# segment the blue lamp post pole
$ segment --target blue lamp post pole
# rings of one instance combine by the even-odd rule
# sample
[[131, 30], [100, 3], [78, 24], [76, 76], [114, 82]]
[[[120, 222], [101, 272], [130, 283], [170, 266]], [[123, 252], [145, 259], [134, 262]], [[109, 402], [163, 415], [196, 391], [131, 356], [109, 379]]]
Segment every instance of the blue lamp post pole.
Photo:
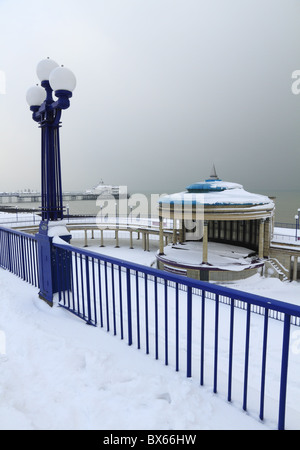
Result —
[[[66, 109], [71, 105], [69, 100], [72, 96], [72, 92], [76, 84], [76, 80], [72, 72], [68, 69], [63, 67], [59, 67], [57, 63], [50, 59], [46, 59], [41, 61], [37, 67], [37, 73], [41, 82], [41, 86], [34, 86], [27, 91], [27, 101], [32, 112], [32, 118], [40, 125], [42, 138], [41, 141], [41, 188], [42, 204], [41, 208], [43, 221], [54, 221], [63, 219], [62, 185], [61, 176], [59, 132], [62, 110]], [[58, 100], [53, 100], [53, 90]]]
[[[61, 174], [59, 130], [62, 111], [70, 106], [70, 98], [77, 83], [74, 74], [68, 69], [48, 58], [41, 61], [37, 67], [37, 74], [42, 86], [37, 85], [30, 88], [27, 92], [26, 99], [32, 112], [32, 119], [38, 123], [41, 129], [41, 206], [42, 218], [37, 236], [40, 273], [40, 297], [52, 305], [53, 295], [57, 290], [56, 271], [52, 241], [56, 224], [62, 225], [63, 213], [62, 185]], [[68, 241], [69, 234], [66, 229], [65, 236], [60, 236]], [[57, 99], [53, 100], [53, 91]]]

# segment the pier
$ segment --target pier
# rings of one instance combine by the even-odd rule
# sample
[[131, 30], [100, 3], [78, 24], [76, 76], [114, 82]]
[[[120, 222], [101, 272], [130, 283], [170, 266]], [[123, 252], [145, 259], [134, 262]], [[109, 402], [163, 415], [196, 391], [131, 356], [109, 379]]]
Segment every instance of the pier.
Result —
[[[4, 204], [19, 203], [36, 203], [41, 202], [41, 194], [39, 193], [23, 192], [19, 193], [15, 192], [10, 193], [2, 192], [0, 195], [0, 205]], [[99, 194], [94, 193], [72, 192], [64, 192], [63, 195], [63, 201], [86, 200], [97, 200]]]

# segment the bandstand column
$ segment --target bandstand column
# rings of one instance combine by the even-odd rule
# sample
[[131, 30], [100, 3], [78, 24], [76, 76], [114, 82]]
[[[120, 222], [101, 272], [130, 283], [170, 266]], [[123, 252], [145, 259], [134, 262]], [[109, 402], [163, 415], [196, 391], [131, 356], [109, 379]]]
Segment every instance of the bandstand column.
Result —
[[184, 240], [183, 222], [182, 218], [180, 221], [179, 230], [179, 243], [182, 244]]
[[204, 221], [203, 234], [203, 252], [202, 263], [205, 264], [208, 262], [208, 221]]
[[259, 252], [259, 258], [263, 258], [264, 248], [264, 224], [265, 220], [263, 219], [261, 219], [259, 223], [259, 249], [258, 254]]
[[159, 217], [159, 254], [162, 255], [164, 254], [164, 249], [163, 232], [163, 219], [161, 215]]
[[131, 249], [135, 248], [133, 246], [133, 238], [132, 233], [134, 232], [130, 231], [130, 249]]
[[267, 218], [264, 223], [264, 245], [263, 256], [266, 258], [270, 257], [269, 256], [270, 238], [270, 218]]
[[100, 247], [104, 247], [103, 231], [103, 229], [101, 229], [101, 230], [101, 242]]
[[115, 248], [119, 248], [119, 239], [118, 230], [119, 229], [115, 230], [115, 235], [116, 243]]
[[173, 232], [172, 239], [173, 245], [176, 245], [177, 243], [177, 233], [176, 224], [176, 220], [174, 217], [173, 222]]
[[298, 257], [296, 256], [294, 256], [293, 271], [293, 281], [297, 281], [297, 277], [298, 261]]

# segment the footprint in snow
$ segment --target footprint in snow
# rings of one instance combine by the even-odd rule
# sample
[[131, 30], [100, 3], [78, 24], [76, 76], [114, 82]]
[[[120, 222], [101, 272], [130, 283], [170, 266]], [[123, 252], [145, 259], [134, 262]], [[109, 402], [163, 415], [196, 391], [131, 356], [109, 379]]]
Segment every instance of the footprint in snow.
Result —
[[171, 401], [171, 397], [169, 393], [163, 393], [161, 394], [156, 397], [157, 399], [161, 399], [167, 401], [170, 405]]

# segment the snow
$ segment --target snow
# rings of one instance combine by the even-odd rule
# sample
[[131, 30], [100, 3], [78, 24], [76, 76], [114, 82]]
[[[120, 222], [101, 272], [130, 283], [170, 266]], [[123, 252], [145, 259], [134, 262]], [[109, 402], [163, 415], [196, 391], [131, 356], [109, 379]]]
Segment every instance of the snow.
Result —
[[53, 222], [49, 222], [48, 225], [48, 236], [51, 237], [55, 238], [61, 236], [70, 236], [71, 234], [67, 229], [66, 227], [67, 223], [65, 220], [59, 220], [61, 221]]
[[247, 192], [241, 187], [237, 187], [233, 188], [229, 188], [222, 191], [212, 191], [207, 193], [183, 192], [176, 193], [164, 196], [160, 198], [159, 202], [163, 204], [167, 204], [171, 202], [180, 203], [190, 204], [195, 202], [201, 205], [236, 205], [253, 206], [255, 205], [273, 210], [274, 206], [274, 202], [266, 196]]
[[93, 429], [112, 430], [180, 430], [215, 429], [269, 429], [268, 427], [213, 394], [174, 370], [130, 347], [103, 331], [87, 325], [60, 307], [51, 308], [38, 299], [37, 290], [6, 271], [0, 270], [0, 327], [6, 338], [6, 352], [0, 356], [0, 430], [88, 430]]
[[[225, 244], [210, 242], [209, 245], [209, 266], [212, 268], [224, 269], [238, 272], [250, 267], [254, 267], [253, 257], [247, 255], [253, 254], [252, 250], [241, 247]], [[202, 263], [202, 242], [193, 241], [195, 242], [186, 242], [183, 244], [169, 245], [164, 248], [164, 252], [165, 254], [162, 259], [171, 262], [199, 268]]]
[[[173, 367], [165, 367], [162, 361], [157, 361], [101, 329], [90, 326], [56, 305], [52, 309], [38, 298], [38, 290], [1, 268], [0, 276], [0, 429], [49, 430], [67, 429], [72, 430], [84, 429], [119, 430], [175, 430], [234, 429], [267, 430], [276, 428], [276, 422], [259, 422], [256, 416], [242, 411], [240, 405], [230, 404], [220, 395], [214, 395], [210, 387], [199, 387], [199, 381], [186, 378], [184, 372], [176, 373]], [[283, 283], [278, 280], [255, 276], [249, 279], [229, 284], [231, 287], [290, 302], [300, 303], [300, 283]], [[143, 251], [141, 241], [134, 240], [134, 250], [129, 248], [129, 240], [121, 235], [119, 239], [120, 248], [116, 248], [112, 232], [110, 237], [105, 238], [105, 247], [100, 248], [99, 239], [89, 240], [89, 250], [95, 251], [149, 265], [153, 264], [158, 243], [150, 239], [150, 252]], [[291, 367], [291, 393], [300, 397], [297, 380], [300, 366]], [[78, 231], [73, 232], [73, 245], [84, 246], [84, 240]], [[271, 340], [273, 356], [278, 353], [276, 334]]]

